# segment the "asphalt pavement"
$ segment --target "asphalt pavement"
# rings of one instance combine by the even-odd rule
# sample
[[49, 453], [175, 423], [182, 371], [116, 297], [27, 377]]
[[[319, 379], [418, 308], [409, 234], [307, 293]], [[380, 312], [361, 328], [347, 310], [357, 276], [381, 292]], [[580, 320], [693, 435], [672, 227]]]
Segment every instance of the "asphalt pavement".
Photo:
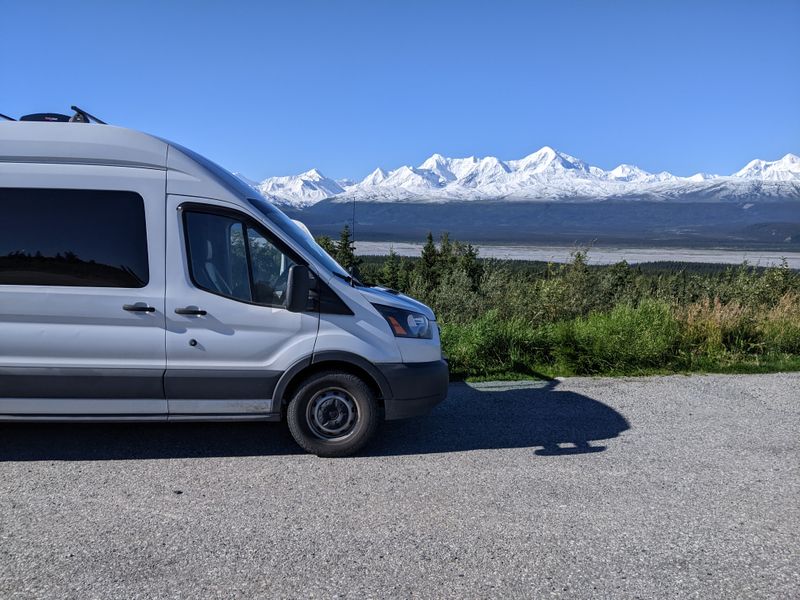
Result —
[[0, 424], [0, 598], [409, 598], [696, 598], [800, 598], [800, 373], [750, 376], [681, 376], [634, 378], [575, 378], [550, 382], [452, 384], [449, 398], [428, 417], [383, 425], [378, 438], [360, 457], [324, 460], [298, 451], [284, 424], [186, 424], [58, 425]]

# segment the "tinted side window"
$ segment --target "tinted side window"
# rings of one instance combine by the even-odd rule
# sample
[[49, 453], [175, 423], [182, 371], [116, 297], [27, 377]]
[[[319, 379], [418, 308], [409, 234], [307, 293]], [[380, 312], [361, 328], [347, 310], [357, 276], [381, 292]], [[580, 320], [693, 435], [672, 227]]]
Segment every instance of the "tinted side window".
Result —
[[252, 297], [245, 244], [244, 225], [238, 220], [216, 214], [186, 212], [185, 221], [191, 275], [195, 284], [202, 289], [225, 296], [249, 302], [252, 301]]
[[247, 227], [248, 248], [252, 266], [252, 276], [254, 291], [254, 298], [257, 303], [281, 306], [285, 306], [289, 269], [296, 264], [278, 249], [263, 235], [255, 229]]
[[285, 306], [289, 269], [296, 263], [274, 245], [264, 232], [237, 218], [219, 214], [186, 211], [184, 219], [191, 277], [196, 286], [207, 291], [242, 301], [273, 306]]
[[149, 280], [149, 272], [144, 204], [142, 197], [134, 192], [114, 191], [0, 188], [0, 284], [17, 285], [81, 286], [137, 288], [146, 286]]

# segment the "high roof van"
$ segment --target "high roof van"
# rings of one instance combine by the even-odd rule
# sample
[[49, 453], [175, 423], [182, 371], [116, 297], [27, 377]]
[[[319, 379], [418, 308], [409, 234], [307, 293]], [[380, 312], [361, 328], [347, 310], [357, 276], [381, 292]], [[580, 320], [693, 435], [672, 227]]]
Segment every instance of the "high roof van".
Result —
[[414, 299], [387, 289], [362, 285], [333, 259], [299, 226], [242, 180], [207, 159], [177, 144], [125, 128], [52, 119], [0, 123], [0, 421], [114, 421], [285, 420], [299, 446], [322, 457], [354, 454], [376, 433], [380, 420], [423, 415], [447, 396], [448, 368], [440, 349], [439, 331], [432, 310]]

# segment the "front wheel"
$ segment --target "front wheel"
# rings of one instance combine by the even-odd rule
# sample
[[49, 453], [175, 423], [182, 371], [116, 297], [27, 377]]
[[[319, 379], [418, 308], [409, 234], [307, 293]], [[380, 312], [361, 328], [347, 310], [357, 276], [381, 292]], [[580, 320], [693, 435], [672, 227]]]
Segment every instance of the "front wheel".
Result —
[[301, 385], [288, 406], [287, 419], [290, 431], [297, 443], [308, 452], [325, 457], [341, 457], [353, 454], [363, 447], [376, 432], [379, 422], [379, 413], [377, 401], [374, 394], [363, 380], [349, 373], [330, 371], [314, 375]]

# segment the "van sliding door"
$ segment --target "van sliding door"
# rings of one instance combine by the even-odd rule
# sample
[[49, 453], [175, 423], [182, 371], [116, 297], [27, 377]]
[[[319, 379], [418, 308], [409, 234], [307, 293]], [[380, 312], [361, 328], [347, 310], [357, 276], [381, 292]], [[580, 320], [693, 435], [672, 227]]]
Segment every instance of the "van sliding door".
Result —
[[165, 418], [166, 402], [163, 392], [163, 375], [166, 362], [164, 304], [164, 171], [90, 165], [5, 165], [0, 192], [0, 374], [0, 415], [62, 416], [143, 415]]

